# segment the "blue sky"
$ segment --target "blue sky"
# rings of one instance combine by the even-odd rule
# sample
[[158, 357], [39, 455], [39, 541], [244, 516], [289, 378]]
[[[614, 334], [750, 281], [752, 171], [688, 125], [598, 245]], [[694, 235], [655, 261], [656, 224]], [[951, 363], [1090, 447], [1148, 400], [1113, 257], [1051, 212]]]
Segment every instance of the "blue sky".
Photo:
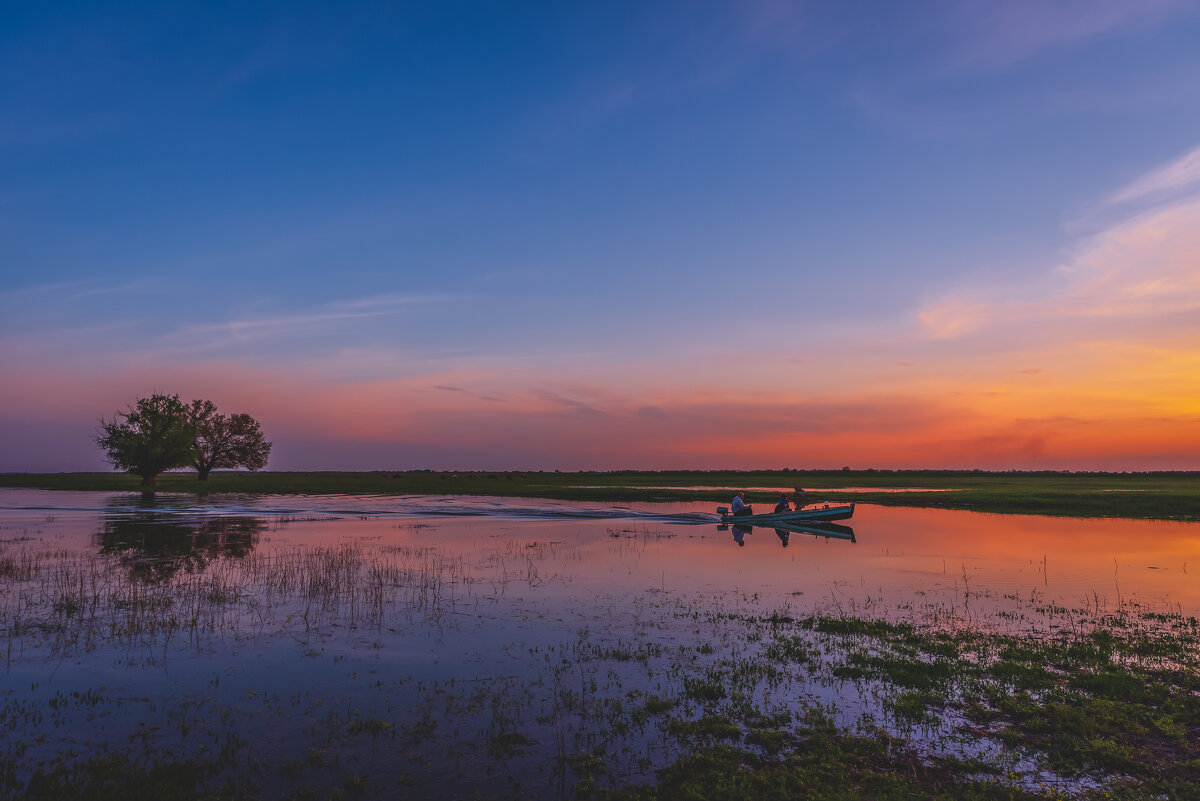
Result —
[[[618, 417], [621, 409], [575, 393], [581, 375], [631, 408], [728, 390], [712, 378], [727, 369], [745, 396], [878, 398], [876, 356], [930, 366], [928, 379], [954, 377], [989, 348], [913, 333], [946, 296], [979, 298], [1054, 291], [1057, 270], [1111, 231], [1192, 191], [1112, 202], [1122, 189], [1187, 156], [1200, 142], [1200, 16], [1194, 1], [1094, 2], [427, 4], [9, 4], [0, 14], [0, 66], [12, 79], [0, 86], [0, 306], [5, 370], [25, 384], [9, 397], [0, 432], [96, 417], [178, 377], [181, 368], [232, 404], [274, 406], [235, 375], [281, 369], [330, 390], [400, 379], [436, 385], [457, 370], [522, 399], [545, 391]], [[94, 448], [20, 435], [0, 469], [22, 469], [36, 449], [56, 455], [36, 465], [91, 465]], [[277, 408], [292, 430], [306, 414], [325, 439], [338, 439], [319, 409]], [[836, 359], [837, 388], [784, 372]], [[679, 445], [643, 459], [630, 450], [629, 467], [703, 458]], [[78, 379], [77, 402], [47, 412], [36, 398], [68, 387]], [[1184, 309], [1181, 327], [1154, 334], [1176, 348], [1196, 332]], [[1039, 341], [1080, 343], [1080, 334], [1042, 322]], [[479, 450], [455, 458], [486, 462], [507, 446], [481, 435]], [[413, 444], [399, 428], [382, 438], [400, 453]], [[580, 444], [561, 459], [589, 463]], [[280, 466], [324, 467], [310, 456]]]

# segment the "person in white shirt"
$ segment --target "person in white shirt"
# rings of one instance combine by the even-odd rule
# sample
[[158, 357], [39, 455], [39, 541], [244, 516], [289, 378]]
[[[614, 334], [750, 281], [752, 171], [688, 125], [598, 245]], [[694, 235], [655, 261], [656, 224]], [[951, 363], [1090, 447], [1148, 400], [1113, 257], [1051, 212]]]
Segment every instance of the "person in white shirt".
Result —
[[753, 511], [751, 507], [746, 504], [744, 498], [744, 492], [738, 492], [733, 499], [731, 505], [731, 514], [736, 517], [752, 515]]

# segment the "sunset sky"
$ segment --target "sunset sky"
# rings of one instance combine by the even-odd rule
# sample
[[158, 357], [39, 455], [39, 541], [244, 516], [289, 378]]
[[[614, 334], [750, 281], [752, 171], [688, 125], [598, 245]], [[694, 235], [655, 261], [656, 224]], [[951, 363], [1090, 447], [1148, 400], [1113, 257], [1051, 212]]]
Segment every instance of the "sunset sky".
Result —
[[2, 472], [105, 469], [92, 437], [100, 419], [155, 391], [211, 399], [225, 411], [252, 413], [275, 444], [269, 469], [905, 468], [1200, 469], [1200, 2], [1167, 0], [948, 0], [944, 2], [737, 2], [482, 3], [8, 3], [0, 13], [0, 468]]

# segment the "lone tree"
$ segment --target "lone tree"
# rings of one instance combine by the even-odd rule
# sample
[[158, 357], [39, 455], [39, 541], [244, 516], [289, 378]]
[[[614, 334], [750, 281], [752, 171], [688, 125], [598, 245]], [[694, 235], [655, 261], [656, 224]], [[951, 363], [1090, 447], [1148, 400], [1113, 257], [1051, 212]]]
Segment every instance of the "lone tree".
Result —
[[154, 394], [147, 398], [140, 399], [125, 412], [117, 412], [111, 421], [100, 420], [101, 430], [95, 440], [115, 467], [142, 477], [142, 487], [153, 487], [158, 473], [192, 464], [196, 444], [196, 427], [191, 420], [188, 407], [176, 395]]
[[218, 412], [215, 404], [207, 400], [194, 400], [187, 408], [189, 419], [195, 430], [195, 445], [191, 464], [197, 469], [199, 481], [206, 481], [212, 469], [226, 469], [244, 467], [252, 471], [260, 469], [266, 465], [272, 444], [265, 440], [258, 422], [248, 414], [237, 414], [225, 415]]

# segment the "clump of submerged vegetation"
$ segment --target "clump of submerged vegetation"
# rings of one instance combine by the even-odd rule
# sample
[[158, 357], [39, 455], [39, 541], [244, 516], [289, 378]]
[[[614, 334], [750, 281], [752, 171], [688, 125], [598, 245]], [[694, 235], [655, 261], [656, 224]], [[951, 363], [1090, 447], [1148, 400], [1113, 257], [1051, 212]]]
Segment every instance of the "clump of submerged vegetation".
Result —
[[[1200, 783], [1200, 623], [1193, 617], [1123, 603], [1074, 609], [1021, 601], [1018, 612], [987, 614], [931, 603], [871, 614], [860, 608], [770, 607], [756, 596], [686, 596], [650, 589], [617, 613], [612, 600], [569, 594], [571, 552], [554, 543], [506, 538], [472, 555], [364, 540], [309, 547], [243, 548], [183, 561], [180, 569], [147, 569], [147, 555], [112, 549], [97, 554], [62, 551], [23, 541], [0, 545], [0, 646], [10, 671], [44, 663], [51, 678], [64, 661], [161, 664], [190, 657], [219, 665], [184, 692], [90, 686], [66, 691], [46, 677], [0, 698], [0, 788], [7, 797], [50, 798], [209, 798], [539, 797], [637, 799], [713, 798], [1186, 799]], [[479, 647], [477, 671], [405, 672], [403, 656], [432, 636], [440, 655], [461, 626], [464, 640], [507, 624], [509, 639]], [[276, 681], [273, 666], [252, 683], [219, 664], [253, 665], [250, 655], [294, 641], [294, 651], [280, 663], [292, 672], [301, 662], [333, 677], [322, 688]], [[596, 603], [564, 627], [554, 628], [565, 600]], [[600, 538], [618, 556], [651, 538]]]

